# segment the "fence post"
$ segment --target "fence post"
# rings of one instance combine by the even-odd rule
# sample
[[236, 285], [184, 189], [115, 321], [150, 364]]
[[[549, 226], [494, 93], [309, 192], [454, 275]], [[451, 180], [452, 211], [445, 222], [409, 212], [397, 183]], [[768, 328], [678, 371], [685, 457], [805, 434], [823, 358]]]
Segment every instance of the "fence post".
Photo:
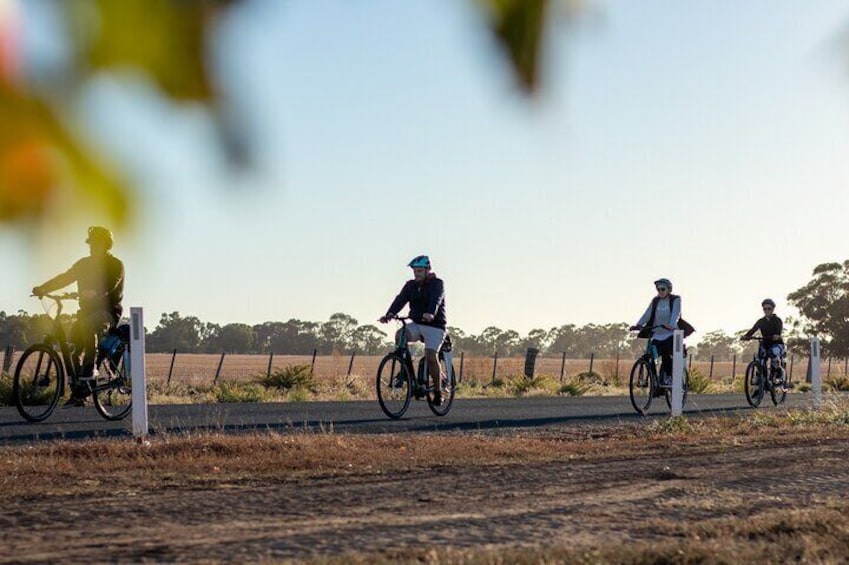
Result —
[[830, 377], [831, 371], [831, 367], [832, 359], [831, 354], [828, 359], [827, 370], [827, 377]]
[[594, 352], [592, 352], [590, 357], [589, 372], [591, 374], [593, 373], [594, 359]]
[[619, 371], [620, 353], [619, 349], [617, 349], [615, 363], [616, 363], [615, 368], [615, 379], [618, 384], [619, 381]]
[[497, 350], [494, 352], [493, 361], [492, 383], [494, 383], [496, 379], [497, 366], [498, 354]]
[[220, 373], [223, 363], [225, 356], [225, 354], [226, 353], [222, 352], [213, 383], [213, 385], [217, 385], [219, 380]]
[[693, 355], [688, 355], [688, 370], [691, 371], [692, 371], [692, 369]]
[[356, 352], [352, 351], [351, 355], [348, 369], [346, 377], [350, 377], [351, 376], [354, 360]]
[[560, 376], [560, 382], [562, 383], [564, 376], [565, 368], [566, 356], [566, 352], [563, 352], [562, 355], [561, 367]]
[[5, 349], [3, 363], [2, 368], [2, 372], [9, 373], [10, 371], [12, 360], [14, 353], [14, 346], [8, 344]]
[[711, 381], [713, 377], [714, 363], [714, 355], [711, 355], [710, 361], [709, 378]]
[[314, 349], [312, 356], [311, 367], [310, 375], [313, 376], [317, 352], [317, 349]]
[[732, 380], [736, 378], [736, 363], [737, 359], [736, 358], [736, 354], [733, 355], [732, 364]]
[[819, 339], [815, 337], [811, 338], [809, 367], [808, 372], [810, 376], [811, 380], [813, 396], [813, 408], [816, 410], [820, 409], [822, 402], [822, 397], [820, 357], [821, 352]]
[[460, 363], [459, 380], [462, 381], [464, 377], [464, 352], [461, 352], [460, 361]]
[[269, 357], [269, 359], [267, 369], [267, 379], [270, 379], [274, 354], [271, 350]]
[[792, 382], [793, 371], [795, 354], [791, 353], [790, 362], [790, 364], [788, 378], [789, 381]]
[[844, 358], [844, 375], [845, 377], [848, 373], [849, 375], [849, 358]]
[[167, 386], [170, 387], [171, 380], [177, 352], [177, 350], [175, 347], [172, 354], [172, 358], [170, 363], [168, 375], [167, 380]]
[[539, 349], [535, 348], [527, 348], [525, 360], [524, 373], [525, 377], [529, 379], [533, 378], [535, 371], [535, 363], [537, 356], [539, 353]]

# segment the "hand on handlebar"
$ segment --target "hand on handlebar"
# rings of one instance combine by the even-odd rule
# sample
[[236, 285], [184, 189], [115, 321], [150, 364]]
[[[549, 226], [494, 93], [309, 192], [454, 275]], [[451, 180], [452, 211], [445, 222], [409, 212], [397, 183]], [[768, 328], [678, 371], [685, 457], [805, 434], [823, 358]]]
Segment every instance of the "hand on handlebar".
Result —
[[425, 322], [431, 322], [433, 321], [435, 317], [434, 315], [429, 313], [426, 313], [422, 315], [422, 320]]
[[639, 331], [643, 329], [643, 327], [638, 325], [633, 325], [629, 327], [629, 331]]

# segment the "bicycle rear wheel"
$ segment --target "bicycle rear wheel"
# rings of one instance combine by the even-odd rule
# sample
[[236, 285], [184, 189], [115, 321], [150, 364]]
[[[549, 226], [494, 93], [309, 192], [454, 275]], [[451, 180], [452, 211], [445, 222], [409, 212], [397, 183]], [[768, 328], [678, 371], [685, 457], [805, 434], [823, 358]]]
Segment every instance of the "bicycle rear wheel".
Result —
[[751, 361], [746, 369], [744, 387], [747, 402], [756, 409], [760, 404], [764, 395], [764, 376], [761, 367], [756, 361]]
[[[449, 382], [447, 377], [443, 377], [447, 374], [444, 358], [440, 355], [439, 361], [440, 365], [440, 375], [442, 375], [441, 390], [441, 404], [436, 404], [435, 399], [435, 392], [433, 383], [429, 376], [427, 377], [428, 387], [426, 395], [427, 402], [430, 409], [436, 416], [445, 416], [450, 410], [455, 395], [456, 385], [456, 374], [452, 363], [451, 378]], [[425, 370], [424, 366], [425, 358], [419, 360], [418, 374], [424, 374]]]
[[378, 368], [376, 385], [378, 400], [381, 408], [388, 417], [395, 419], [402, 417], [410, 405], [412, 394], [412, 376], [403, 358], [394, 354], [388, 354], [382, 360]]
[[771, 398], [775, 406], [779, 406], [785, 402], [787, 393], [785, 386], [784, 380], [780, 378], [775, 378], [776, 370], [774, 369], [770, 380], [771, 381], [770, 392]]
[[21, 416], [31, 422], [39, 422], [47, 418], [55, 408], [62, 394], [64, 381], [64, 371], [58, 354], [50, 347], [44, 344], [35, 344], [26, 349], [17, 364], [13, 381], [12, 394], [16, 407]]
[[108, 420], [120, 420], [124, 418], [130, 413], [132, 406], [132, 395], [131, 380], [126, 373], [123, 352], [112, 356], [106, 356], [98, 365], [99, 376], [97, 380], [98, 382], [94, 389], [93, 398], [95, 407], [102, 417]]
[[629, 387], [631, 403], [636, 411], [640, 414], [645, 415], [649, 409], [655, 392], [655, 383], [650, 371], [650, 368], [646, 360], [641, 358], [636, 361], [633, 366], [630, 374]]

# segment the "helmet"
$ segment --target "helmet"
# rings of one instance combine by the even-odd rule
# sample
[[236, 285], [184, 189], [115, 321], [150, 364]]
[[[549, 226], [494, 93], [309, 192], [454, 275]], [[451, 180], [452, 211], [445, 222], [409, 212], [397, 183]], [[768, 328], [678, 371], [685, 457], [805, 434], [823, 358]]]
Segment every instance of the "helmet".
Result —
[[428, 255], [420, 255], [412, 259], [407, 265], [412, 268], [422, 268], [431, 269], [431, 264]]
[[775, 303], [772, 299], [768, 298], [767, 298], [763, 300], [761, 304], [764, 306], [768, 305], [774, 308], [775, 308], [776, 304]]
[[661, 285], [661, 284], [666, 286], [671, 292], [672, 288], [672, 284], [670, 280], [666, 278], [661, 278], [659, 279], [654, 281], [654, 286]]
[[93, 226], [88, 228], [88, 236], [85, 243], [91, 243], [95, 241], [100, 241], [104, 243], [107, 249], [111, 249], [113, 245], [113, 237], [112, 233], [109, 229], [99, 226]]

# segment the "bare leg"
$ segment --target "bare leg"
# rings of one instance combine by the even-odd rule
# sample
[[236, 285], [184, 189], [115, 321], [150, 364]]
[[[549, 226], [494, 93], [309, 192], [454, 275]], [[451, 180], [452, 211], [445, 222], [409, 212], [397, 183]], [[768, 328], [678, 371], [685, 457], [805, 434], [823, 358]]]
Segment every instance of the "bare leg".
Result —
[[441, 379], [437, 351], [432, 349], [426, 349], [425, 351], [426, 355], [428, 372], [431, 379], [435, 386], [435, 394], [437, 397], [441, 396]]

